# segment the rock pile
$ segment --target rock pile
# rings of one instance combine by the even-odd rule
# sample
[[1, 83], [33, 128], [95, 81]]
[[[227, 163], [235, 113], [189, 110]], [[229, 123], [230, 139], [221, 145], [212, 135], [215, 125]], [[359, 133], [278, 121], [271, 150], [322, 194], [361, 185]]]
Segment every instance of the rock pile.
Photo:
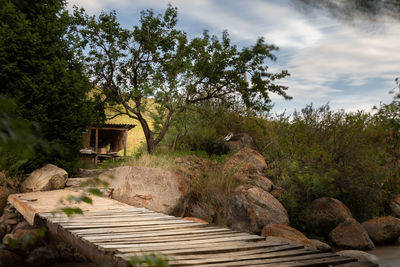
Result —
[[[2, 215], [0, 218], [0, 239], [5, 249], [0, 249], [0, 258], [1, 266], [10, 266], [17, 267], [30, 266], [34, 267], [45, 266], [55, 266], [58, 264], [64, 264], [64, 266], [73, 266], [80, 263], [84, 266], [94, 267], [87, 258], [63, 242], [48, 235], [45, 228], [36, 228], [29, 225], [22, 216], [10, 205], [6, 203], [8, 195], [14, 191], [5, 185], [0, 187], [0, 211]], [[54, 165], [49, 164], [31, 173], [28, 177], [21, 185], [21, 192], [34, 191], [40, 191], [60, 189], [64, 188], [68, 175], [66, 171]]]

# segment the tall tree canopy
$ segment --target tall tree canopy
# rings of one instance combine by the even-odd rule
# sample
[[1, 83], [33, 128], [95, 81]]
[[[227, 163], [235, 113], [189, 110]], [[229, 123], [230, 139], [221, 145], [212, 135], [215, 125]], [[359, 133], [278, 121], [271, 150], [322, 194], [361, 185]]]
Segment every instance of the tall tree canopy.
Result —
[[39, 133], [48, 144], [46, 148], [36, 146], [35, 160], [30, 162], [28, 168], [35, 168], [47, 162], [54, 163], [68, 169], [72, 167], [71, 163], [77, 158], [81, 144], [81, 134], [91, 122], [93, 111], [87, 97], [87, 93], [90, 88], [88, 80], [83, 71], [83, 66], [77, 59], [75, 55], [75, 42], [67, 36], [71, 21], [71, 18], [65, 10], [65, 2], [61, 0], [0, 0], [0, 93], [10, 98], [14, 98], [18, 106], [18, 115], [22, 118], [36, 123], [41, 129]]
[[[139, 25], [130, 30], [122, 28], [117, 21], [115, 12], [107, 14], [103, 13], [97, 17], [86, 15], [83, 10], [76, 10], [75, 16], [80, 19], [81, 26], [79, 32], [83, 40], [88, 40], [89, 51], [87, 58], [88, 69], [94, 85], [100, 88], [111, 108], [115, 110], [115, 116], [125, 114], [134, 119], [138, 120], [143, 129], [146, 138], [148, 152], [152, 152], [156, 146], [163, 138], [174, 116], [193, 106], [205, 101], [211, 101], [232, 104], [240, 103], [255, 111], [264, 111], [270, 108], [269, 92], [273, 92], [286, 98], [290, 98], [284, 91], [288, 88], [273, 82], [288, 75], [287, 70], [271, 74], [264, 63], [266, 59], [273, 60], [277, 59], [272, 53], [277, 47], [266, 44], [261, 37], [252, 47], [240, 50], [232, 44], [227, 32], [223, 33], [221, 39], [204, 32], [203, 36], [188, 40], [186, 33], [176, 29], [177, 17], [177, 9], [169, 6], [163, 15], [157, 15], [151, 10], [142, 11]], [[150, 127], [146, 114], [150, 114], [154, 122], [154, 128]], [[249, 74], [250, 82], [245, 81], [245, 73]]]

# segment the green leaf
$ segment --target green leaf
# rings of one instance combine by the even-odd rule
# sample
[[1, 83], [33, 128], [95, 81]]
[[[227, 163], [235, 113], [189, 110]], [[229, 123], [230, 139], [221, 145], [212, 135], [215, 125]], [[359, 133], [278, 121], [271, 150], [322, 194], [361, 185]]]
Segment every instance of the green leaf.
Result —
[[70, 217], [74, 214], [83, 214], [83, 211], [79, 208], [74, 208], [69, 207], [65, 208], [62, 208], [62, 211], [69, 217]]
[[103, 196], [103, 194], [99, 189], [95, 188], [91, 188], [87, 190], [89, 191], [88, 192], [93, 195], [98, 196]]
[[82, 196], [81, 199], [82, 201], [89, 204], [93, 204], [93, 203], [92, 199], [86, 196]]

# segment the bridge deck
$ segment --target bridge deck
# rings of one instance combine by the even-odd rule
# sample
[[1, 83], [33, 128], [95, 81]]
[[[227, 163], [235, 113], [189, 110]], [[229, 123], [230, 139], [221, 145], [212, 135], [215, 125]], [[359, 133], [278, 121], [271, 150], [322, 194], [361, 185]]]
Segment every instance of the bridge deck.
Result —
[[165, 256], [171, 258], [170, 265], [175, 266], [323, 266], [338, 265], [356, 261], [355, 259], [339, 256], [333, 253], [327, 253], [306, 249], [299, 245], [266, 242], [263, 237], [204, 224], [150, 211], [144, 208], [133, 207], [111, 199], [99, 197], [93, 197], [93, 205], [83, 204], [68, 205], [78, 207], [84, 211], [84, 215], [75, 215], [69, 219], [63, 212], [53, 212], [61, 207], [59, 201], [61, 197], [65, 198], [69, 195], [77, 195], [81, 193], [65, 189], [61, 190], [10, 195], [9, 201], [26, 219], [32, 225], [46, 225], [51, 235], [56, 235], [79, 250], [93, 261], [101, 266], [107, 263], [111, 266], [130, 266], [129, 259], [134, 256], [161, 252]]

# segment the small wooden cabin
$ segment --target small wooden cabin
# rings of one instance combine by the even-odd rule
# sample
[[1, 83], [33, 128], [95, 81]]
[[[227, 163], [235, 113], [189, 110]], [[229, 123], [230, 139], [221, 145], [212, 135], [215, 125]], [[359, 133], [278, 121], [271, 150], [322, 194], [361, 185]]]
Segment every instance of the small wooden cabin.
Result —
[[82, 155], [96, 158], [94, 159], [97, 163], [97, 159], [114, 158], [119, 157], [118, 152], [122, 150], [124, 157], [126, 156], [127, 144], [127, 132], [136, 126], [132, 124], [119, 124], [105, 123], [102, 128], [93, 127], [89, 127], [87, 131], [83, 135], [83, 141], [84, 149], [81, 150]]

